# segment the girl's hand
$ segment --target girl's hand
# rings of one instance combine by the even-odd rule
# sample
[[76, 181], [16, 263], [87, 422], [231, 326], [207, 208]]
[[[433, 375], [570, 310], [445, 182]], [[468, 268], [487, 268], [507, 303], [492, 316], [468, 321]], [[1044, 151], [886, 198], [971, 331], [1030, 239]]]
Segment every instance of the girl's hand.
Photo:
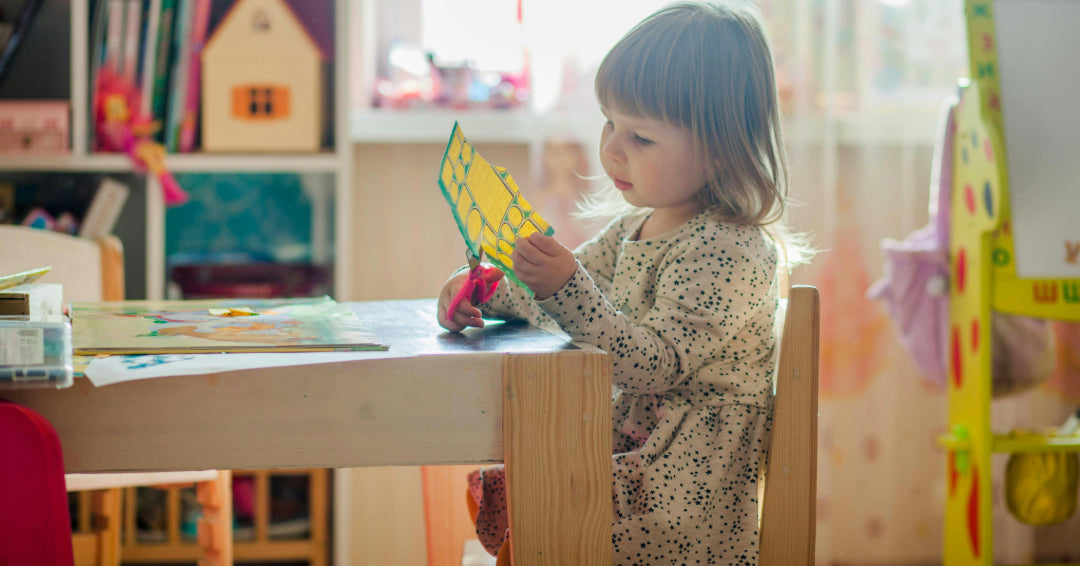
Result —
[[538, 300], [548, 298], [565, 285], [577, 270], [577, 262], [572, 252], [553, 237], [538, 233], [533, 233], [527, 238], [517, 240], [511, 257], [514, 271], [518, 278], [534, 292]]
[[483, 327], [484, 323], [481, 317], [481, 311], [466, 298], [459, 303], [454, 313], [446, 313], [447, 309], [453, 298], [464, 285], [469, 276], [469, 271], [463, 271], [447, 280], [443, 287], [439, 297], [437, 312], [438, 323], [447, 330], [453, 332], [459, 332], [468, 326]]

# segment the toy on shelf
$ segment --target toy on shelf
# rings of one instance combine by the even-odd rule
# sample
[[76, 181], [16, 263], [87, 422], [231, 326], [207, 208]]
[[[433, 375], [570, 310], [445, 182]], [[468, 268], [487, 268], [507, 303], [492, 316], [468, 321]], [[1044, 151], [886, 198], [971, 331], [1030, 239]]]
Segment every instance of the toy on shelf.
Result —
[[318, 33], [320, 28], [311, 16], [300, 17], [307, 12], [319, 15], [314, 2], [286, 2], [282, 0], [241, 0], [234, 3], [206, 43], [201, 56], [202, 99], [202, 146], [204, 152], [290, 152], [313, 153], [320, 151], [324, 134], [323, 119], [328, 95], [325, 91], [324, 67], [332, 58], [332, 33]]
[[124, 152], [130, 157], [138, 170], [147, 171], [156, 177], [162, 187], [165, 204], [169, 206], [182, 204], [188, 200], [188, 195], [167, 169], [165, 163], [165, 148], [150, 137], [160, 126], [149, 117], [139, 113], [140, 103], [140, 94], [137, 88], [109, 67], [104, 67], [99, 72], [97, 79], [94, 114], [95, 136], [99, 150]]
[[452, 108], [457, 110], [496, 109], [502, 110], [520, 107], [529, 100], [529, 77], [527, 68], [511, 71], [498, 71], [476, 68], [473, 61], [448, 62], [439, 60], [438, 54], [419, 45], [401, 40], [395, 40], [390, 44], [386, 58], [387, 76], [377, 78], [373, 102], [374, 107], [396, 110], [407, 110], [429, 108]]

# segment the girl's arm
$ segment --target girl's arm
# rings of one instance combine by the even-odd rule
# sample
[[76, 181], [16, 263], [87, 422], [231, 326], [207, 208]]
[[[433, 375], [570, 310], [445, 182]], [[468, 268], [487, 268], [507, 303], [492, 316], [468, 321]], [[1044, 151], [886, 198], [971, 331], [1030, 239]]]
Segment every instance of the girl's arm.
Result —
[[[580, 246], [574, 251], [574, 255], [603, 292], [610, 290], [619, 244], [625, 237], [626, 222], [616, 219], [610, 223], [593, 238]], [[519, 286], [504, 278], [494, 296], [482, 305], [477, 305], [485, 318], [500, 319], [524, 319], [535, 325], [543, 327], [551, 322], [550, 318], [537, 304], [531, 295]]]
[[596, 236], [582, 244], [574, 252], [575, 256], [600, 289], [605, 293], [610, 292], [620, 246], [630, 229], [635, 228], [642, 218], [638, 214], [627, 217], [617, 218], [604, 227]]
[[614, 307], [586, 271], [580, 267], [565, 285], [552, 296], [538, 303], [573, 339], [593, 344], [609, 353], [614, 363], [614, 384], [624, 391], [641, 394], [661, 393], [679, 385], [698, 368], [713, 361], [768, 297], [775, 271], [775, 254], [768, 258], [752, 257], [747, 248], [730, 241], [721, 246], [688, 241], [671, 252], [667, 266], [658, 276], [654, 305], [636, 323]]

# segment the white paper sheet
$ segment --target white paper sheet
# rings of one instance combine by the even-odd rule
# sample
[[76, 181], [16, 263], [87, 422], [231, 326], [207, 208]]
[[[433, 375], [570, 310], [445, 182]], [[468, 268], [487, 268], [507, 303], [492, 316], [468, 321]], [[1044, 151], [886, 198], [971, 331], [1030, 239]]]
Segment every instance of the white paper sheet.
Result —
[[1080, 262], [1070, 250], [1080, 246], [1080, 223], [1077, 219], [1080, 202], [1080, 108], [1076, 101], [1080, 86], [1080, 36], [1075, 31], [1080, 18], [1080, 2], [1065, 0], [996, 0], [994, 6], [1002, 105], [1017, 274], [1021, 278], [1080, 277]]
[[126, 356], [112, 356], [93, 359], [85, 370], [86, 377], [97, 387], [143, 379], [187, 375], [194, 375], [285, 366], [297, 366], [394, 357], [399, 357], [387, 351], [344, 351], [340, 352], [267, 353], [185, 354]]

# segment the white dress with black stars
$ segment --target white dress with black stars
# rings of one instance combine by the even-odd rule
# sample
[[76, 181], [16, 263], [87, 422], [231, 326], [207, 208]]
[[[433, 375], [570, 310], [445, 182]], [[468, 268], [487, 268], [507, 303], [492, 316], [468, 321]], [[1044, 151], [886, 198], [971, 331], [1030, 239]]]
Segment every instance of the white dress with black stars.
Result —
[[[661, 564], [757, 564], [758, 549], [758, 479], [771, 427], [772, 379], [775, 343], [773, 330], [778, 301], [776, 281], [777, 254], [775, 245], [760, 228], [726, 223], [708, 209], [677, 228], [647, 240], [633, 240], [646, 216], [640, 213], [617, 219], [574, 252], [580, 266], [566, 285], [549, 298], [536, 302], [515, 284], [504, 282], [495, 296], [480, 308], [490, 318], [523, 318], [542, 327], [555, 324], [575, 340], [596, 345], [613, 356], [614, 532], [615, 564], [649, 566]], [[506, 536], [504, 470], [499, 466], [472, 474], [469, 490], [480, 506], [476, 529], [486, 548], [495, 554]]]

